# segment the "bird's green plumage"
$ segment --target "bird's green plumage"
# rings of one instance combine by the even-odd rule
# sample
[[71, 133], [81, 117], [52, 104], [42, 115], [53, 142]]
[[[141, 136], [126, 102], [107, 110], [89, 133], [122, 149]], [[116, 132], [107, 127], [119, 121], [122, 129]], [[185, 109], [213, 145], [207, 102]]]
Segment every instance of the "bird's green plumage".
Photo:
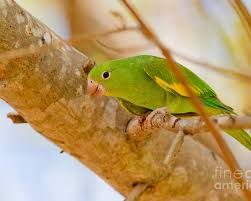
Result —
[[[144, 55], [124, 59], [109, 61], [102, 64], [96, 67], [89, 73], [88, 77], [99, 84], [103, 85], [106, 90], [106, 95], [116, 97], [124, 108], [125, 108], [130, 112], [137, 115], [142, 115], [149, 111], [166, 106], [172, 114], [177, 115], [197, 112], [193, 105], [189, 96], [181, 83], [176, 78], [170, 69], [165, 59], [153, 56]], [[212, 88], [200, 78], [187, 68], [177, 63], [177, 65], [187, 78], [192, 89], [201, 100], [204, 105], [206, 110], [209, 115], [226, 114], [235, 114], [232, 108], [224, 104], [218, 99], [216, 94]], [[244, 130], [226, 130], [229, 134], [251, 150], [251, 138]], [[104, 79], [101, 75], [105, 72], [109, 72], [110, 76], [108, 79]]]

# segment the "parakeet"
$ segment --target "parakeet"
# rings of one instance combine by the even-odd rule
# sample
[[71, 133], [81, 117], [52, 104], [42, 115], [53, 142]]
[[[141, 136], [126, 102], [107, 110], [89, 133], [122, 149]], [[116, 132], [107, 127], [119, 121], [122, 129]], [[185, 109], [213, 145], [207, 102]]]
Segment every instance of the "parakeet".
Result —
[[[115, 97], [126, 110], [135, 115], [143, 115], [156, 109], [166, 107], [171, 114], [176, 115], [196, 115], [196, 110], [193, 105], [189, 96], [183, 86], [172, 72], [165, 59], [148, 55], [142, 55], [123, 59], [109, 61], [97, 66], [92, 69], [88, 75], [87, 92], [93, 96], [100, 96], [102, 95]], [[206, 111], [209, 115], [228, 114], [235, 115], [235, 114], [232, 108], [222, 103], [218, 98], [214, 90], [205, 82], [190, 70], [178, 63], [176, 63], [189, 82], [192, 89], [199, 98], [205, 107]], [[251, 138], [246, 131], [239, 129], [226, 130], [226, 132], [233, 137], [250, 150], [251, 150]]]

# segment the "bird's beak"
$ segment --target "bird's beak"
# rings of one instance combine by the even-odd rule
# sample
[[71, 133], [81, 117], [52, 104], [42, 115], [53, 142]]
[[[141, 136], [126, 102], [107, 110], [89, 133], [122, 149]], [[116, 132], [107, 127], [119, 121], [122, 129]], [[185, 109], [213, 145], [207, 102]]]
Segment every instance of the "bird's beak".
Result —
[[94, 81], [90, 79], [88, 79], [87, 84], [87, 94], [91, 96], [91, 97], [95, 97], [104, 95], [105, 93], [105, 89], [102, 85], [97, 83]]

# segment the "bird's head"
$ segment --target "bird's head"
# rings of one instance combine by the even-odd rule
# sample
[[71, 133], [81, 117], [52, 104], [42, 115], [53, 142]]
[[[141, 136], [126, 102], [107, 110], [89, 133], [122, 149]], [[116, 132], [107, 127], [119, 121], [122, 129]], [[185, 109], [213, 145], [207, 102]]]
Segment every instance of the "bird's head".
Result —
[[144, 73], [144, 66], [150, 65], [153, 60], [157, 58], [150, 56], [144, 56], [140, 55], [142, 56], [137, 56], [123, 59], [108, 61], [95, 67], [89, 72], [88, 76], [87, 93], [92, 96], [101, 96], [103, 95], [108, 96], [112, 96], [121, 98], [125, 99], [129, 97], [139, 93], [143, 93], [143, 88], [145, 87], [140, 80], [145, 79], [151, 79]]
[[93, 97], [106, 95], [104, 96], [115, 96], [116, 91], [118, 91], [119, 87], [119, 81], [122, 76], [121, 75], [123, 70], [116, 70], [121, 66], [121, 62], [117, 61], [109, 61], [95, 67], [90, 71], [88, 75], [87, 88], [87, 94], [88, 94]]

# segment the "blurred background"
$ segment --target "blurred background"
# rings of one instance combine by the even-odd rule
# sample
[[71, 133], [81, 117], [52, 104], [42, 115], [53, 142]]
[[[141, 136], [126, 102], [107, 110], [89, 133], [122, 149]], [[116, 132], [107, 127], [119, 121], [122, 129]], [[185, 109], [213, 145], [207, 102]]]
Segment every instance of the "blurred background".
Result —
[[[213, 66], [223, 70], [225, 69], [251, 76], [251, 36], [237, 11], [228, 0], [132, 0], [133, 3], [166, 45], [171, 49], [177, 61], [187, 66], [209, 83], [217, 92], [221, 100], [231, 106], [238, 112], [247, 114], [251, 114], [251, 105], [250, 90], [251, 81], [235, 75], [237, 73], [220, 73], [212, 69]], [[84, 166], [66, 153], [60, 154], [60, 149], [45, 139], [28, 125], [14, 125], [6, 117], [6, 114], [14, 110], [0, 99], [0, 201], [7, 201], [64, 201], [68, 200], [79, 201], [122, 201], [123, 197], [115, 191]], [[148, 41], [144, 37], [137, 28], [137, 25], [118, 0], [16, 0], [20, 5], [48, 26], [64, 39], [70, 41], [74, 46], [85, 54], [99, 63], [109, 59], [118, 58], [140, 54], [151, 54], [161, 56], [160, 52]], [[245, 170], [251, 169], [250, 152], [226, 135], [225, 137], [241, 166]], [[250, 0], [244, 0], [246, 7], [251, 11], [251, 4]], [[200, 65], [195, 63], [205, 63]]]

